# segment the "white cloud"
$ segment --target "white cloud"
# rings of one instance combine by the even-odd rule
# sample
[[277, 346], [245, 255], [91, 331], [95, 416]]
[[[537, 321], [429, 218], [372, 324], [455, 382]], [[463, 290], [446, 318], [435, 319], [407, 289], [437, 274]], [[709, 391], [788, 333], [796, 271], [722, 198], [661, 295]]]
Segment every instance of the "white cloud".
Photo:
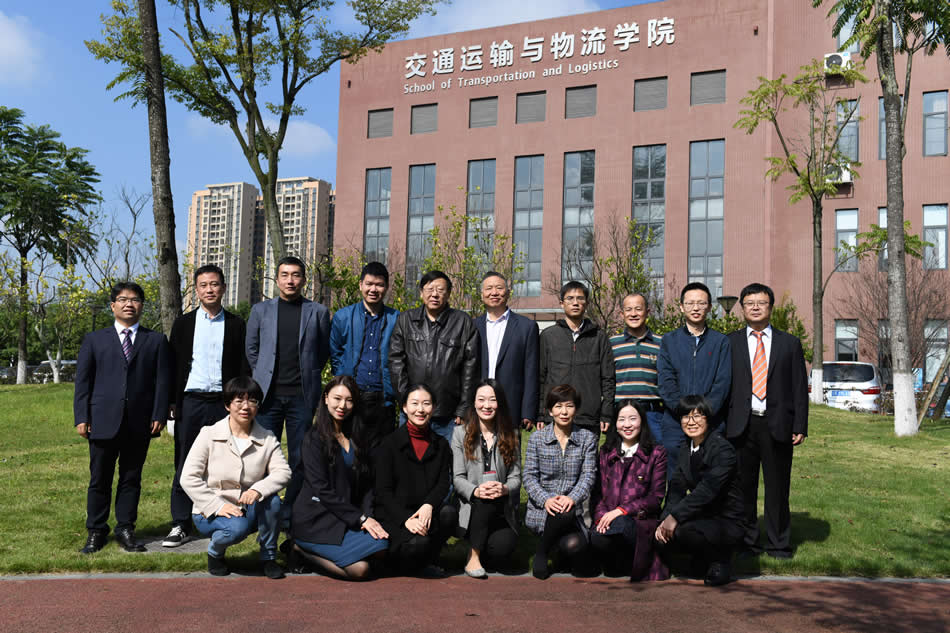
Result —
[[[312, 157], [322, 154], [335, 152], [336, 144], [332, 137], [325, 129], [318, 125], [304, 120], [292, 119], [289, 123], [282, 150], [282, 156], [286, 158], [305, 158]], [[228, 126], [215, 124], [207, 119], [196, 114], [191, 114], [186, 121], [186, 126], [191, 135], [200, 140], [216, 141], [225, 140], [237, 142]], [[264, 119], [265, 125], [270, 129], [275, 129], [278, 123], [276, 119]]]
[[584, 13], [602, 10], [595, 0], [483, 0], [476, 2], [468, 0], [457, 0], [450, 5], [439, 5], [435, 16], [423, 16], [413, 23], [409, 36], [413, 38], [471, 30]]
[[40, 35], [30, 24], [28, 19], [23, 16], [17, 16], [11, 17], [0, 11], [0, 83], [6, 83], [27, 82], [32, 79], [39, 69], [40, 61], [40, 49], [38, 42]]

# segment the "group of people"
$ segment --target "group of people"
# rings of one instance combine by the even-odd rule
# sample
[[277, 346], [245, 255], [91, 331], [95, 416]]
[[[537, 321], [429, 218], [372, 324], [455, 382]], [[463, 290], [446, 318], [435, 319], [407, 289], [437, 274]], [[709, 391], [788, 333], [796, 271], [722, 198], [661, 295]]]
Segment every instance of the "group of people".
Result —
[[[440, 550], [450, 536], [466, 539], [469, 547], [463, 572], [474, 579], [487, 577], [486, 567], [504, 567], [518, 543], [521, 488], [528, 496], [524, 525], [538, 537], [531, 572], [540, 579], [550, 575], [551, 557], [579, 573], [597, 566], [640, 579], [663, 580], [676, 550], [686, 551], [708, 585], [729, 582], [733, 554], [760, 554], [757, 509], [759, 469], [765, 474], [766, 554], [791, 557], [789, 491], [792, 450], [807, 435], [807, 381], [800, 341], [769, 324], [775, 294], [767, 286], [752, 283], [741, 291], [740, 305], [748, 327], [726, 336], [706, 326], [713, 298], [702, 283], [688, 283], [679, 297], [685, 325], [661, 337], [650, 331], [648, 298], [634, 292], [623, 299], [624, 332], [611, 337], [585, 316], [590, 292], [581, 282], [567, 282], [559, 292], [563, 318], [539, 333], [536, 322], [509, 309], [510, 282], [496, 271], [485, 274], [481, 287], [485, 313], [475, 319], [449, 306], [453, 282], [441, 271], [428, 271], [419, 282], [422, 306], [401, 313], [384, 303], [390, 276], [384, 264], [371, 262], [360, 271], [361, 300], [330, 315], [326, 307], [302, 297], [307, 271], [301, 260], [285, 256], [276, 266], [278, 297], [254, 305], [247, 323], [222, 307], [226, 279], [218, 266], [203, 266], [193, 273], [199, 307], [176, 320], [169, 338], [139, 325], [145, 294], [136, 283], [117, 283], [110, 296], [115, 325], [86, 335], [78, 357], [74, 408], [76, 431], [89, 440], [90, 470], [84, 555], [100, 550], [107, 542], [113, 474], [118, 463], [114, 539], [127, 551], [144, 551], [134, 533], [142, 470], [149, 444], [170, 415], [175, 421], [175, 471], [171, 492], [171, 529], [161, 545], [175, 548], [198, 533], [209, 537], [208, 571], [227, 575], [226, 548], [257, 532], [265, 575], [284, 577], [277, 560], [279, 532], [289, 534], [281, 547], [292, 567], [311, 566], [338, 578], [365, 579], [374, 567], [397, 573], [436, 573]], [[334, 378], [321, 386], [321, 373], [329, 360]], [[522, 463], [521, 428], [536, 431], [528, 438]]]

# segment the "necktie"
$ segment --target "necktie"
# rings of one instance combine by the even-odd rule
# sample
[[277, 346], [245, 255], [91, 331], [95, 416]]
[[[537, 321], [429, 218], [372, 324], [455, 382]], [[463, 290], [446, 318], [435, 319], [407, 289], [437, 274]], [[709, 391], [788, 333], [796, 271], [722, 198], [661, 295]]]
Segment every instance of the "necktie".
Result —
[[756, 348], [752, 365], [752, 393], [759, 399], [764, 401], [766, 397], [767, 371], [767, 364], [763, 339], [764, 332], [751, 332], [757, 339]]
[[129, 329], [123, 329], [121, 333], [125, 336], [122, 341], [122, 349], [125, 357], [127, 361], [130, 360], [132, 350], [132, 346], [131, 335], [132, 331]]

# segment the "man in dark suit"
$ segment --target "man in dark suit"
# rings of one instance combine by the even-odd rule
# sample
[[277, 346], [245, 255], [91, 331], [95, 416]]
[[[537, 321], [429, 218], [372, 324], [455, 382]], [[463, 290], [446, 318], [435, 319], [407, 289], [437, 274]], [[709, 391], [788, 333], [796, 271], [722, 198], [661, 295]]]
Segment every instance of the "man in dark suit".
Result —
[[286, 421], [287, 433], [287, 449], [292, 476], [282, 503], [281, 521], [283, 529], [289, 529], [292, 505], [302, 486], [301, 448], [305, 434], [310, 427], [322, 388], [321, 373], [329, 357], [330, 316], [326, 307], [303, 297], [302, 291], [306, 283], [305, 264], [298, 257], [288, 256], [278, 261], [276, 282], [280, 296], [254, 305], [248, 321], [245, 350], [253, 378], [261, 387], [264, 397], [256, 421], [280, 440]]
[[90, 461], [90, 480], [87, 496], [87, 540], [80, 553], [90, 554], [102, 549], [107, 539], [113, 477], [117, 460], [119, 472], [115, 503], [115, 539], [128, 552], [146, 551], [144, 546], [136, 540], [134, 532], [141, 487], [141, 476], [151, 436], [159, 434], [167, 417], [169, 402], [170, 356], [168, 343], [164, 335], [139, 325], [145, 299], [144, 290], [137, 284], [123, 281], [112, 288], [110, 305], [115, 318], [113, 325], [84, 336], [77, 360], [74, 397], [74, 423], [77, 433], [89, 441]]
[[[482, 300], [487, 313], [473, 319], [481, 339], [481, 379], [494, 378], [502, 385], [516, 424], [529, 428], [534, 426], [537, 409], [539, 383], [538, 368], [539, 329], [534, 321], [511, 311], [508, 306], [510, 291], [506, 278], [500, 273], [492, 271], [485, 274], [481, 283]], [[515, 428], [516, 436], [521, 436]]]
[[737, 449], [740, 479], [745, 507], [745, 529], [744, 544], [748, 553], [759, 554], [762, 550], [758, 543], [757, 505], [759, 470], [761, 464], [765, 488], [765, 519], [768, 542], [765, 553], [777, 558], [791, 558], [789, 495], [793, 447], [802, 443], [807, 434], [808, 412], [807, 376], [801, 343], [797, 338], [770, 325], [774, 296], [772, 288], [754, 282], [741, 290], [740, 300], [747, 327], [728, 335], [732, 351], [732, 387], [727, 414], [726, 433]]
[[161, 544], [165, 547], [177, 547], [190, 539], [193, 503], [180, 484], [180, 477], [185, 460], [201, 429], [218, 421], [227, 415], [222, 396], [223, 385], [235, 377], [248, 375], [249, 371], [244, 351], [246, 329], [244, 319], [223, 309], [222, 301], [226, 288], [223, 271], [216, 265], [206, 265], [196, 269], [193, 276], [195, 291], [201, 307], [181, 316], [173, 323], [170, 342], [174, 357], [175, 374], [173, 416], [175, 420], [174, 446], [175, 473], [172, 484], [170, 506], [173, 527]]

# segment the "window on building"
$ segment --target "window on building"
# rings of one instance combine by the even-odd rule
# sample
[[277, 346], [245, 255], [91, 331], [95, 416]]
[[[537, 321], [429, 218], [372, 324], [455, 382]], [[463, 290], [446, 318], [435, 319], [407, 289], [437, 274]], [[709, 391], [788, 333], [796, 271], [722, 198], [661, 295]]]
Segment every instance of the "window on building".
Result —
[[716, 71], [693, 73], [691, 75], [690, 105], [699, 105], [706, 104], [725, 103], [726, 99], [726, 70], [718, 70]]
[[[666, 156], [667, 152], [666, 144], [636, 147], [633, 151], [633, 186], [632, 215], [636, 228], [642, 236], [652, 235], [653, 242], [647, 250], [647, 263], [651, 269], [653, 276], [662, 280], [664, 273], [665, 191]], [[662, 288], [662, 282], [658, 284]]]
[[498, 97], [488, 97], [490, 98], [470, 99], [469, 128], [493, 127], [497, 125]]
[[542, 122], [545, 120], [546, 102], [546, 92], [543, 91], [539, 92], [518, 94], [516, 101], [516, 123]]
[[562, 283], [572, 280], [591, 279], [594, 251], [594, 196], [595, 152], [590, 151], [568, 153], [564, 154], [564, 182], [562, 240]]
[[688, 266], [688, 281], [702, 281], [709, 287], [713, 297], [722, 295], [724, 190], [724, 140], [694, 142], [690, 144], [689, 227]]
[[364, 217], [364, 253], [367, 261], [379, 261], [385, 264], [388, 258], [389, 240], [389, 227], [391, 184], [391, 168], [367, 169], [366, 174], [365, 208]]
[[835, 361], [858, 361], [858, 333], [859, 329], [858, 320], [839, 319], [835, 321]]
[[924, 335], [926, 347], [924, 374], [925, 382], [930, 383], [936, 378], [937, 372], [945, 357], [948, 341], [948, 325], [946, 320], [927, 319], [924, 325]]
[[430, 232], [434, 225], [436, 164], [410, 166], [408, 220], [406, 250], [406, 283], [411, 286], [416, 283], [421, 276], [421, 267], [424, 260], [431, 252]]
[[591, 117], [596, 115], [597, 103], [597, 88], [595, 84], [594, 86], [567, 88], [565, 92], [565, 119]]
[[437, 114], [438, 104], [427, 104], [423, 105], [412, 106], [411, 113], [411, 134], [416, 134], [429, 133], [437, 131], [438, 113]]
[[853, 34], [855, 29], [855, 18], [851, 18], [843, 23], [837, 39], [838, 50], [842, 52], [855, 53], [859, 53], [859, 45], [857, 41], [854, 42], [849, 45], [846, 44]]
[[667, 104], [667, 88], [668, 82], [667, 77], [660, 77], [656, 78], [644, 79], [634, 81], [634, 111], [662, 110], [666, 108]]
[[858, 259], [842, 248], [842, 242], [852, 247], [856, 246], [858, 223], [858, 209], [847, 209], [836, 211], [835, 262], [838, 272], [856, 272], [858, 268]]
[[924, 241], [929, 242], [933, 246], [926, 246], [924, 252], [923, 267], [927, 269], [947, 269], [947, 205], [924, 205], [923, 209]]
[[928, 156], [947, 156], [948, 103], [948, 90], [947, 91], [923, 93], [923, 155]]
[[371, 110], [368, 114], [368, 127], [367, 138], [374, 138], [391, 137], [393, 133], [393, 108], [380, 110]]
[[524, 268], [518, 283], [519, 293], [525, 296], [540, 296], [541, 290], [542, 233], [544, 177], [544, 155], [517, 157], [515, 161], [514, 224], [513, 239], [517, 254], [521, 257]]
[[467, 245], [474, 247], [479, 254], [491, 255], [493, 245], [495, 184], [496, 161], [493, 159], [469, 161], [468, 166], [467, 206], [466, 211], [470, 220], [467, 226]]
[[857, 100], [841, 101], [837, 105], [837, 124], [841, 132], [838, 141], [838, 150], [846, 157], [849, 162], [857, 162], [859, 154], [859, 108]]
[[[879, 271], [887, 271], [887, 247], [886, 242], [878, 254], [878, 267]], [[878, 207], [879, 215], [878, 226], [881, 228], [886, 230], [887, 226], [887, 207]]]
[[885, 384], [892, 383], [892, 365], [890, 347], [890, 332], [888, 319], [880, 319], [878, 322], [878, 366], [883, 380]]

